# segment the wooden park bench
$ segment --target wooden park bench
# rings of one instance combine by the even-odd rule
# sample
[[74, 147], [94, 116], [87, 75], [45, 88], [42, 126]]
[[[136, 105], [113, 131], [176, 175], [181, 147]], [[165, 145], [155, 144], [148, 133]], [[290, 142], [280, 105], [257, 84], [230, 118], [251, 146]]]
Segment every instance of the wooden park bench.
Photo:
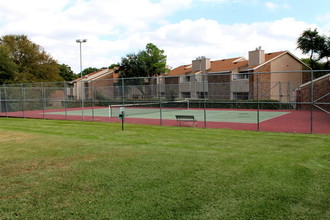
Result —
[[193, 127], [195, 127], [195, 126], [197, 122], [197, 121], [193, 115], [175, 115], [177, 122], [177, 126], [181, 126], [182, 124], [182, 122], [192, 122]]

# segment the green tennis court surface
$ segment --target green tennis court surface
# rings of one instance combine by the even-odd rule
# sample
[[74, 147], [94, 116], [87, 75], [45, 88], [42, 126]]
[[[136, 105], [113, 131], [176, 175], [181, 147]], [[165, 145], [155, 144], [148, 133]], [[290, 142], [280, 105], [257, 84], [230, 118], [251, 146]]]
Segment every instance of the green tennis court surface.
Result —
[[[125, 108], [125, 117], [129, 118], [160, 119], [160, 117], [163, 119], [168, 119], [175, 120], [175, 115], [194, 115], [198, 121], [204, 121], [204, 109], [167, 109], [165, 108], [161, 110], [158, 108], [145, 109], [141, 108]], [[258, 112], [256, 111], [225, 110], [206, 110], [207, 121], [222, 122], [229, 122], [252, 123], [257, 123]], [[84, 109], [84, 116], [107, 117], [118, 117], [119, 113], [119, 109], [117, 109], [110, 111], [109, 108], [99, 108], [95, 109]], [[259, 111], [259, 122], [265, 121], [273, 118], [281, 116], [289, 112], [269, 111]], [[53, 112], [49, 112], [45, 114], [64, 115], [69, 115], [82, 116], [82, 110], [74, 110], [73, 111]]]

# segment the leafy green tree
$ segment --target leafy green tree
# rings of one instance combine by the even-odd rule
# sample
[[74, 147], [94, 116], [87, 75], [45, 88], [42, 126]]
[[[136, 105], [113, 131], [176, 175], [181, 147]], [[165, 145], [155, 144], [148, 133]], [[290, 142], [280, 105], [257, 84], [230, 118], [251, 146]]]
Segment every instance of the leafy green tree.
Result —
[[56, 61], [49, 55], [46, 52], [43, 48], [29, 40], [27, 36], [23, 35], [6, 35], [0, 38], [0, 45], [6, 47], [9, 52], [9, 57], [13, 60], [17, 67], [17, 74], [14, 78], [14, 82], [30, 82], [53, 81], [61, 81], [63, 80], [59, 74], [59, 67]]
[[13, 59], [9, 57], [9, 52], [7, 48], [1, 45], [0, 46], [0, 85], [6, 83], [11, 83], [15, 81], [15, 77], [17, 73], [17, 67]]
[[131, 53], [133, 54], [129, 54], [122, 58], [119, 68], [119, 69], [116, 71], [120, 73], [120, 77], [126, 78], [139, 77], [143, 77], [147, 76], [145, 72], [145, 64], [141, 58], [140, 60], [139, 54], [137, 54]]
[[77, 78], [77, 75], [75, 74], [74, 73], [71, 69], [71, 67], [65, 64], [61, 64], [60, 66], [59, 64], [60, 76], [66, 81], [71, 81]]
[[164, 50], [160, 50], [158, 47], [151, 43], [147, 43], [145, 50], [141, 51], [137, 54], [129, 54], [125, 57], [123, 57], [119, 66], [118, 72], [120, 72], [120, 76], [125, 78], [136, 77], [151, 77], [159, 75], [167, 71], [166, 66], [166, 60], [167, 56], [164, 54]]
[[[120, 72], [120, 77], [127, 78], [131, 78], [125, 80], [125, 85], [135, 85], [135, 88], [139, 89], [144, 98], [146, 93], [148, 93], [151, 88], [146, 86], [151, 84], [151, 77], [157, 76], [167, 71], [166, 66], [166, 56], [163, 50], [160, 50], [158, 47], [151, 43], [148, 43], [145, 49], [136, 54], [134, 53], [129, 54], [122, 58], [121, 62], [116, 72]], [[145, 76], [147, 78], [141, 78]]]
[[325, 48], [326, 43], [326, 39], [324, 36], [320, 36], [316, 28], [313, 30], [309, 29], [304, 31], [298, 39], [297, 42], [297, 48], [302, 50], [303, 54], [309, 54], [309, 58], [311, 62], [311, 68], [314, 69], [315, 67], [315, 62], [321, 59], [322, 59], [321, 53], [325, 53], [324, 52], [320, 52]]
[[164, 50], [160, 50], [158, 47], [151, 43], [150, 43], [146, 45], [146, 49], [145, 50], [140, 52], [139, 56], [142, 61], [143, 61], [145, 70], [145, 76], [148, 77], [157, 76], [167, 71], [166, 66], [166, 60], [167, 56], [165, 55], [164, 54]]

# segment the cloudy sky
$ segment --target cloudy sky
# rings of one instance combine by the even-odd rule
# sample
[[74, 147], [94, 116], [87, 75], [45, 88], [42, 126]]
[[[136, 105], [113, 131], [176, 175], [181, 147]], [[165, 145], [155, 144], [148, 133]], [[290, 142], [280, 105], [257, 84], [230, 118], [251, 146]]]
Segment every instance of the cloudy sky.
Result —
[[302, 32], [308, 28], [317, 28], [319, 32], [329, 36], [330, 30], [330, 4], [329, 0], [199, 0], [51, 0], [0, 0], [0, 35], [15, 34], [25, 34], [34, 42], [41, 46], [60, 63], [68, 64], [77, 74], [80, 70], [79, 63], [79, 44], [76, 43], [76, 39], [87, 39], [89, 42], [82, 44], [83, 67], [102, 67], [120, 62], [121, 58], [129, 53], [135, 53], [143, 49], [148, 42], [153, 43], [165, 51], [169, 65], [173, 67], [191, 62], [191, 60], [199, 56], [205, 56], [214, 60], [239, 56], [247, 57], [248, 51], [260, 46], [267, 52], [288, 50], [301, 58], [301, 52], [296, 47], [296, 40]]

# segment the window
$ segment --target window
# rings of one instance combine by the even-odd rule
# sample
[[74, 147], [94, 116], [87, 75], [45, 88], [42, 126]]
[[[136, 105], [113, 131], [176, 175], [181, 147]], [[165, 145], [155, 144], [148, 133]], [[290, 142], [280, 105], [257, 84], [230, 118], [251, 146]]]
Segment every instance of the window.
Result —
[[234, 92], [233, 95], [234, 100], [248, 100], [249, 98], [249, 93], [247, 92]]
[[182, 76], [181, 79], [182, 81], [180, 82], [190, 82], [190, 76]]
[[190, 98], [191, 96], [190, 92], [181, 92], [181, 98]]
[[233, 80], [245, 80], [249, 79], [249, 74], [248, 74], [244, 72], [239, 72], [241, 73], [237, 73], [233, 75]]
[[202, 99], [205, 97], [206, 99], [208, 95], [208, 92], [197, 92], [197, 98]]

